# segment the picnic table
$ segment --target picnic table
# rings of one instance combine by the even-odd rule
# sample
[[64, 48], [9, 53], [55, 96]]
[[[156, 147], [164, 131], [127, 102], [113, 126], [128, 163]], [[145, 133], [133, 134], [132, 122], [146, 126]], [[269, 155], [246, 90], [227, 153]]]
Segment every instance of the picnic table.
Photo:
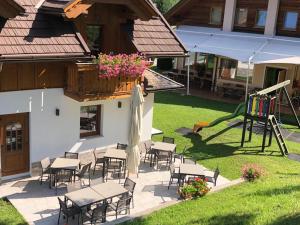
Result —
[[[107, 201], [108, 200], [117, 196], [120, 196], [128, 193], [128, 191], [124, 187], [119, 184], [112, 182], [108, 182], [110, 183], [104, 183], [88, 187], [72, 192], [65, 194], [66, 199], [70, 201], [81, 209], [81, 214], [83, 208], [88, 207], [96, 203], [103, 202]], [[104, 222], [106, 221], [101, 221]]]
[[60, 158], [56, 158], [52, 164], [51, 163], [50, 170], [50, 179], [49, 188], [50, 186], [50, 189], [53, 182], [53, 174], [54, 176], [56, 172], [62, 170], [68, 170], [72, 172], [72, 174], [74, 174], [76, 170], [79, 166], [80, 164], [80, 160], [78, 159]]
[[[171, 160], [174, 152], [175, 152], [176, 148], [176, 144], [169, 143], [163, 142], [155, 142], [152, 146], [151, 148], [155, 151], [158, 152], [167, 152], [171, 153]], [[153, 157], [151, 153], [150, 166], [152, 166], [153, 162]]]

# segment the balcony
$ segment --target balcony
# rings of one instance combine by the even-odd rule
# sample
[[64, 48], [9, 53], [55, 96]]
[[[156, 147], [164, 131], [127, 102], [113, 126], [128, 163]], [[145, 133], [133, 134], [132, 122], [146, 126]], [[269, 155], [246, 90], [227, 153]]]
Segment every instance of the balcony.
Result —
[[128, 97], [130, 96], [132, 90], [136, 84], [140, 82], [141, 78], [122, 77], [103, 78], [99, 77], [99, 71], [98, 64], [88, 63], [77, 63], [69, 66], [68, 69], [67, 84], [65, 90], [65, 95], [75, 100], [80, 102], [97, 100], [112, 99]]

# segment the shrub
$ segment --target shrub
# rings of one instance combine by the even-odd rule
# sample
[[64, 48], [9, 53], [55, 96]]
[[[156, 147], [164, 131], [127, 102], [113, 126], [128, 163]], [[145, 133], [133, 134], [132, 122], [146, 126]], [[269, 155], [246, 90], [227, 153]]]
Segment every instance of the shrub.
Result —
[[243, 166], [242, 170], [242, 174], [243, 178], [249, 181], [253, 181], [260, 178], [264, 173], [264, 170], [259, 166], [255, 164], [247, 164]]
[[206, 179], [196, 178], [194, 180], [189, 182], [179, 189], [180, 194], [182, 198], [187, 199], [189, 199], [201, 197], [207, 194], [210, 190], [210, 187], [209, 189]]

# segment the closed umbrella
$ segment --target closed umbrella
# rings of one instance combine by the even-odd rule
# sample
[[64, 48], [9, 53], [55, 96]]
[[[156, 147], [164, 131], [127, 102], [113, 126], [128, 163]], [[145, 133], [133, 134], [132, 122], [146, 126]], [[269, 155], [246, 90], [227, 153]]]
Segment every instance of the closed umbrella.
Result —
[[131, 106], [131, 117], [130, 128], [128, 144], [127, 150], [128, 158], [127, 163], [128, 161], [128, 173], [137, 174], [138, 174], [138, 169], [140, 162], [140, 153], [138, 145], [139, 145], [142, 133], [142, 124], [143, 108], [144, 98], [142, 93], [142, 89], [140, 85], [138, 85], [133, 89], [132, 93]]

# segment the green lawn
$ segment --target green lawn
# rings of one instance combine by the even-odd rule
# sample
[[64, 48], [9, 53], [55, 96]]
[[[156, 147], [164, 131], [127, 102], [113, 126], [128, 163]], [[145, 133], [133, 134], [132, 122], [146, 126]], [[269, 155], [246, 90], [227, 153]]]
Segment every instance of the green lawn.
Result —
[[[165, 135], [174, 137], [180, 151], [186, 144], [189, 150], [188, 154], [197, 158], [200, 163], [211, 169], [219, 167], [222, 175], [230, 179], [240, 178], [241, 168], [245, 163], [256, 163], [265, 168], [267, 175], [262, 179], [253, 183], [245, 183], [205, 197], [198, 200], [188, 201], [162, 210], [145, 217], [125, 224], [193, 224], [216, 225], [233, 225], [238, 224], [245, 225], [250, 224], [287, 225], [291, 224], [296, 225], [300, 224], [300, 163], [293, 161], [281, 156], [275, 139], [272, 146], [267, 148], [264, 154], [260, 152], [262, 137], [254, 134], [252, 142], [246, 144], [244, 148], [240, 148], [241, 130], [236, 128], [229, 129], [226, 122], [214, 127], [201, 131], [200, 136], [194, 135], [182, 136], [174, 131], [182, 126], [191, 128], [196, 121], [210, 121], [234, 111], [236, 105], [212, 101], [190, 96], [182, 96], [176, 93], [156, 93], [154, 112], [154, 127], [163, 130]], [[300, 143], [287, 142], [290, 152], [300, 153]], [[161, 140], [162, 136], [156, 136], [154, 140]]]
[[1, 199], [0, 200], [0, 225], [25, 225], [27, 224], [24, 219], [18, 212], [8, 201]]

